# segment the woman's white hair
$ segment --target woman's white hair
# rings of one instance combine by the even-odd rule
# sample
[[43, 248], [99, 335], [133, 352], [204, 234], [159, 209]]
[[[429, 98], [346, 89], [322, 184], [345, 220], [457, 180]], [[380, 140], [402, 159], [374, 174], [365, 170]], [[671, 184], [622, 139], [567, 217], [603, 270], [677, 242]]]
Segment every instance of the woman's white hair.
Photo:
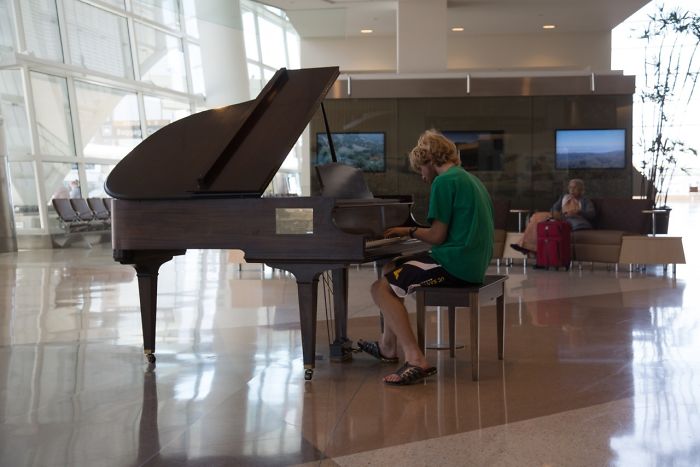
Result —
[[582, 190], [585, 189], [585, 185], [583, 180], [581, 179], [575, 178], [577, 179], [571, 179], [569, 182], [569, 184], [573, 183], [574, 184], [582, 189]]

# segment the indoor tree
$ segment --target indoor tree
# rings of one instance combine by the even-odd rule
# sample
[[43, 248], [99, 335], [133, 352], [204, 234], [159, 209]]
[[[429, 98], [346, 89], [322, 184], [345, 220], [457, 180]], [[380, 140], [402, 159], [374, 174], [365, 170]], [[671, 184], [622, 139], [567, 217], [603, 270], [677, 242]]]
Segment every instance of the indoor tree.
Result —
[[700, 57], [696, 56], [700, 42], [700, 15], [677, 8], [667, 11], [662, 4], [650, 17], [641, 37], [645, 42], [645, 56], [644, 81], [640, 96], [643, 108], [640, 143], [642, 150], [641, 171], [643, 175], [641, 193], [654, 200], [654, 207], [666, 207], [671, 181], [677, 170], [688, 173], [687, 169], [679, 162], [679, 156], [684, 155], [698, 156], [696, 149], [688, 146], [674, 134], [673, 126], [682, 120], [689, 107], [700, 72]]

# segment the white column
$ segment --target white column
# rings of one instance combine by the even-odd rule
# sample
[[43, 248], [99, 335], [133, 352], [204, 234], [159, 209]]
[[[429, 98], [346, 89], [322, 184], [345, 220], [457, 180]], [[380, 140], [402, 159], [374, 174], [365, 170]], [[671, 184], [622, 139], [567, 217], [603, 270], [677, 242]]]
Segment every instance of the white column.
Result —
[[426, 72], [439, 72], [447, 70], [447, 0], [399, 0], [397, 11], [397, 73]]
[[17, 251], [16, 233], [11, 201], [9, 191], [9, 173], [8, 160], [4, 136], [3, 119], [0, 115], [0, 253]]
[[213, 107], [219, 107], [239, 103], [250, 99], [243, 28], [239, 0], [197, 0], [196, 5], [202, 57], [202, 62], [208, 106]]

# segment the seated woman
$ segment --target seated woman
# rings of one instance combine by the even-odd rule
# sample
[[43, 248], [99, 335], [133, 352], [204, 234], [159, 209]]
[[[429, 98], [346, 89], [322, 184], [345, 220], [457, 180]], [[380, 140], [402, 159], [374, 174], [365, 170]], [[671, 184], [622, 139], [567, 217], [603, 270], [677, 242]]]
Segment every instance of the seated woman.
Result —
[[559, 220], [564, 220], [570, 224], [573, 231], [593, 228], [591, 222], [595, 216], [595, 207], [588, 197], [584, 197], [585, 188], [583, 180], [579, 179], [570, 179], [568, 186], [568, 193], [562, 195], [554, 204], [550, 212], [537, 212], [532, 215], [526, 227], [521, 240], [519, 243], [509, 245], [514, 249], [524, 254], [537, 252], [537, 223], [553, 218]]

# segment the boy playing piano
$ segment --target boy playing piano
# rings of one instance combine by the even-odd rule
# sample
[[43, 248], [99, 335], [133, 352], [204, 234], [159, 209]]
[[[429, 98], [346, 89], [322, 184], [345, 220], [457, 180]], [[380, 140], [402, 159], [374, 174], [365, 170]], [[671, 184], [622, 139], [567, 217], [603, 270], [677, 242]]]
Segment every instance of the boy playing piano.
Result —
[[432, 245], [430, 252], [400, 257], [384, 267], [384, 276], [372, 285], [371, 292], [374, 301], [383, 313], [385, 326], [380, 341], [357, 341], [361, 350], [387, 363], [397, 363], [399, 348], [403, 353], [406, 362], [397, 370], [383, 379], [386, 384], [397, 385], [411, 384], [437, 373], [437, 369], [429, 364], [417, 343], [403, 299], [417, 287], [483, 282], [486, 269], [491, 259], [494, 226], [491, 200], [487, 191], [480, 181], [461, 167], [457, 149], [451, 141], [435, 130], [428, 130], [422, 134], [409, 156], [411, 168], [420, 174], [424, 181], [431, 184], [428, 218], [430, 228], [394, 227], [385, 231], [385, 237], [410, 236]]

